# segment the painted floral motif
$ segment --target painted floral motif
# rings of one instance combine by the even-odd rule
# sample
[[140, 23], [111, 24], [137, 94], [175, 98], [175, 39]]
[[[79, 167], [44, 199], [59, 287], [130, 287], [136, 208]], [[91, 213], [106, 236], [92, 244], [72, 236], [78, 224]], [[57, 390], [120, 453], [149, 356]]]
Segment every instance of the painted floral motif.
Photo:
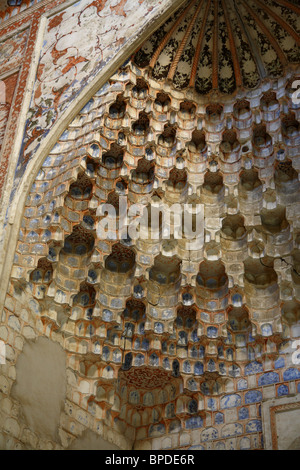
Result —
[[251, 5], [255, 10], [259, 16], [259, 17], [263, 19], [264, 23], [272, 34], [280, 46], [282, 50], [285, 54], [287, 58], [290, 63], [300, 63], [300, 47], [297, 43], [295, 39], [280, 24], [265, 11], [258, 6], [255, 2], [250, 2]]
[[[145, 67], [151, 63], [153, 77], [158, 80], [168, 77], [173, 83], [175, 89], [184, 89], [193, 83], [197, 92], [202, 95], [206, 95], [212, 91], [212, 82], [223, 94], [230, 94], [236, 90], [237, 84], [241, 85], [241, 79], [246, 88], [255, 88], [266, 75], [277, 77], [282, 74], [287, 60], [294, 63], [299, 63], [299, 42], [297, 38], [297, 25], [295, 12], [288, 11], [287, 7], [282, 7], [285, 12], [285, 20], [276, 21], [279, 17], [275, 11], [281, 8], [274, 2], [263, 9], [256, 0], [252, 0], [249, 4], [241, 0], [235, 4], [219, 0], [215, 2], [211, 1], [203, 4], [198, 0], [185, 5], [172, 19], [173, 28], [169, 21], [139, 49], [135, 59], [138, 66]], [[217, 70], [218, 77], [213, 76], [213, 70]], [[177, 24], [181, 17], [181, 24]], [[157, 49], [159, 54], [154, 55]]]
[[259, 51], [262, 58], [263, 63], [267, 73], [272, 77], [278, 77], [283, 74], [283, 65], [280, 60], [277, 53], [271, 44], [268, 38], [263, 33], [260, 29], [255, 20], [252, 16], [245, 11], [244, 7], [241, 8], [244, 13], [245, 22], [251, 27], [252, 33], [260, 50]]
[[223, 93], [230, 94], [234, 92], [236, 88], [236, 79], [234, 69], [234, 65], [232, 59], [232, 54], [229, 41], [228, 35], [228, 31], [224, 15], [223, 9], [220, 8], [218, 21], [219, 31], [219, 75], [220, 91]]

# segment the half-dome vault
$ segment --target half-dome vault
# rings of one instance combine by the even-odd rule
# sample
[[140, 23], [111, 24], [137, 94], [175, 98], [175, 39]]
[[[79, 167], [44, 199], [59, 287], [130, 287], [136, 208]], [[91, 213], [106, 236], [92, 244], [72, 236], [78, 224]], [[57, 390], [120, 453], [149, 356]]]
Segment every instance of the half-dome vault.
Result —
[[282, 76], [285, 70], [300, 62], [299, 17], [299, 7], [289, 2], [273, 1], [247, 0], [194, 0], [186, 3], [141, 47], [134, 57], [134, 62], [138, 67], [149, 68], [149, 77], [158, 82], [166, 81], [177, 90], [185, 90], [193, 95], [194, 91], [202, 96], [218, 90], [222, 94], [231, 95], [242, 88], [254, 90], [265, 77], [278, 78]]

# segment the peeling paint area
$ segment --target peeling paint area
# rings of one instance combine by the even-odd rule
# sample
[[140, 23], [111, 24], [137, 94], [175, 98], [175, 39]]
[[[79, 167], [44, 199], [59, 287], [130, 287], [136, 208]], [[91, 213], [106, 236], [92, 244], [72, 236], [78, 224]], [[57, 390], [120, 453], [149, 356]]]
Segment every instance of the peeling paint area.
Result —
[[0, 41], [0, 74], [3, 75], [12, 69], [20, 66], [21, 65], [27, 43], [29, 30], [28, 29], [16, 34], [10, 38], [4, 41]]
[[[56, 121], [74, 100], [82, 90], [116, 55], [125, 44], [133, 40], [145, 27], [148, 21], [157, 14], [164, 0], [154, 2], [150, 1], [124, 0], [109, 2], [101, 1], [81, 0], [72, 6], [50, 18], [46, 29], [35, 83], [24, 137], [24, 143], [16, 173], [17, 182], [22, 175], [29, 160]], [[33, 127], [32, 115], [36, 117]]]
[[0, 6], [0, 24], [9, 19], [28, 9], [32, 6], [37, 4], [42, 0], [22, 0], [22, 2], [16, 0], [13, 2], [16, 5], [8, 6], [6, 1], [4, 0]]

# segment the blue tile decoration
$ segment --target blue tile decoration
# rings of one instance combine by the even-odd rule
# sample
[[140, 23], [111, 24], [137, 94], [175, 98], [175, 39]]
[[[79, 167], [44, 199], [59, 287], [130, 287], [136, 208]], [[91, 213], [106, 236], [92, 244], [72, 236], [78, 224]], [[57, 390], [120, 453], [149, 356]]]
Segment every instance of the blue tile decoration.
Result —
[[205, 382], [203, 382], [200, 387], [201, 391], [204, 395], [210, 395], [210, 389], [207, 383]]
[[178, 420], [174, 421], [173, 420], [170, 424], [169, 429], [170, 432], [179, 432], [181, 429], [181, 422]]
[[253, 361], [245, 366], [245, 375], [249, 375], [256, 374], [262, 372], [263, 372], [263, 367], [261, 363], [257, 361]]
[[205, 442], [208, 441], [218, 439], [219, 435], [217, 429], [213, 428], [214, 427], [209, 427], [204, 430], [201, 435], [201, 441]]
[[168, 358], [164, 358], [163, 363], [163, 367], [166, 369], [170, 369], [170, 362]]
[[236, 445], [235, 440], [230, 440], [228, 441], [229, 447], [228, 445], [228, 450], [232, 450], [230, 451], [236, 450]]
[[195, 366], [194, 367], [194, 371], [195, 375], [202, 375], [204, 371], [203, 363], [199, 362], [196, 362]]
[[238, 390], [242, 390], [247, 389], [248, 385], [247, 382], [248, 381], [244, 379], [240, 379], [238, 382], [237, 386]]
[[273, 334], [272, 325], [270, 324], [265, 324], [261, 326], [262, 335], [265, 336], [271, 336]]
[[285, 371], [284, 370], [283, 376], [283, 380], [287, 380], [285, 381], [299, 379], [300, 377], [300, 371], [298, 369], [294, 368], [290, 368]]
[[166, 430], [165, 431], [165, 426], [163, 424], [159, 423], [160, 424], [151, 425], [149, 431], [149, 435], [153, 437], [160, 436], [164, 434], [165, 434]]
[[196, 391], [198, 390], [198, 386], [196, 381], [194, 379], [190, 379], [187, 383], [188, 389], [192, 391]]
[[262, 431], [262, 424], [261, 420], [254, 420], [256, 419], [249, 421], [246, 425], [246, 431], [247, 433], [258, 432]]
[[272, 384], [280, 382], [279, 381], [279, 375], [275, 372], [268, 372], [266, 373], [260, 377], [259, 376], [258, 384], [259, 386], [263, 386]]
[[233, 377], [236, 377], [240, 375], [240, 368], [234, 364], [233, 365], [229, 367], [229, 375]]
[[217, 337], [217, 335], [218, 331], [216, 327], [208, 327], [207, 330], [207, 335], [209, 338], [213, 338]]
[[199, 349], [199, 358], [204, 358], [205, 354], [205, 348], [204, 346], [200, 346]]
[[197, 333], [197, 330], [194, 330], [192, 333], [191, 337], [193, 342], [198, 342], [199, 340]]
[[233, 360], [233, 350], [230, 348], [226, 350], [226, 356], [227, 360]]
[[249, 418], [249, 411], [247, 407], [244, 407], [240, 409], [238, 415], [240, 420], [247, 419]]
[[219, 358], [223, 358], [224, 356], [224, 350], [222, 346], [219, 346], [218, 349], [218, 356]]
[[163, 334], [164, 328], [164, 327], [162, 323], [160, 322], [156, 322], [154, 325], [154, 329], [155, 333], [161, 334], [162, 332]]
[[285, 362], [283, 357], [279, 357], [275, 362], [274, 365], [275, 369], [283, 368], [285, 366]]
[[231, 408], [236, 407], [241, 405], [241, 399], [240, 395], [236, 394], [231, 394], [221, 398], [221, 409]]
[[191, 350], [191, 357], [196, 358], [198, 357], [198, 351], [196, 346], [193, 346]]
[[158, 356], [154, 353], [152, 354], [151, 354], [149, 362], [152, 366], [158, 366], [159, 364], [159, 360]]
[[187, 429], [195, 429], [203, 427], [203, 421], [201, 417], [197, 416], [198, 417], [192, 417], [186, 420], [185, 423]]
[[239, 423], [232, 423], [225, 425], [222, 429], [222, 437], [231, 437], [243, 434], [243, 426]]
[[136, 364], [134, 365], [140, 366], [144, 364], [145, 362], [145, 360], [144, 355], [140, 354], [139, 353], [136, 357]]
[[217, 407], [217, 404], [215, 399], [210, 398], [207, 403], [208, 409], [213, 410], [211, 411], [216, 411]]
[[110, 353], [110, 351], [108, 347], [106, 346], [105, 346], [102, 351], [102, 356], [103, 360], [107, 361], [109, 357]]
[[289, 390], [288, 386], [283, 384], [284, 385], [280, 385], [277, 390], [277, 394], [278, 398], [280, 396], [288, 395], [289, 394]]
[[192, 414], [192, 413], [196, 413], [198, 410], [198, 404], [196, 400], [190, 400], [190, 402], [188, 404], [188, 412]]
[[219, 412], [215, 414], [215, 424], [220, 424], [224, 423], [224, 417], [223, 413]]
[[166, 417], [170, 419], [170, 418], [174, 418], [175, 416], [175, 407], [173, 403], [169, 403], [166, 407]]
[[232, 296], [232, 299], [233, 305], [238, 304], [238, 306], [242, 305], [242, 296], [240, 294], [236, 293]]
[[262, 393], [259, 391], [255, 390], [251, 390], [245, 394], [245, 403], [248, 404], [254, 403], [262, 401]]

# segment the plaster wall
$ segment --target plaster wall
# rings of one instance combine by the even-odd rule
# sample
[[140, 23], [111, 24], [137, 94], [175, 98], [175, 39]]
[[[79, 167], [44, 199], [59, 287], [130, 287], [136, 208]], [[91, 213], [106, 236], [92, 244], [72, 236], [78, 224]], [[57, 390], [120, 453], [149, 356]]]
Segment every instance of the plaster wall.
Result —
[[300, 419], [300, 408], [295, 410], [283, 411], [276, 414], [276, 424], [278, 436], [278, 450], [286, 450], [290, 448], [293, 444], [296, 439], [300, 439], [300, 434], [299, 436], [300, 431], [299, 427]]
[[56, 343], [42, 336], [35, 341], [27, 342], [16, 363], [16, 380], [13, 385], [11, 394], [12, 398], [18, 400], [21, 406], [21, 412], [28, 427], [34, 432], [48, 436], [53, 439], [57, 439], [57, 428], [59, 424], [61, 410], [63, 409], [66, 392], [66, 355], [62, 348]]
[[120, 450], [119, 447], [106, 441], [98, 435], [89, 430], [85, 432], [71, 444], [68, 450]]
[[299, 445], [300, 433], [300, 396], [299, 394], [278, 398], [267, 398], [262, 405], [262, 418], [264, 435], [265, 449], [268, 450], [278, 450], [297, 449]]

